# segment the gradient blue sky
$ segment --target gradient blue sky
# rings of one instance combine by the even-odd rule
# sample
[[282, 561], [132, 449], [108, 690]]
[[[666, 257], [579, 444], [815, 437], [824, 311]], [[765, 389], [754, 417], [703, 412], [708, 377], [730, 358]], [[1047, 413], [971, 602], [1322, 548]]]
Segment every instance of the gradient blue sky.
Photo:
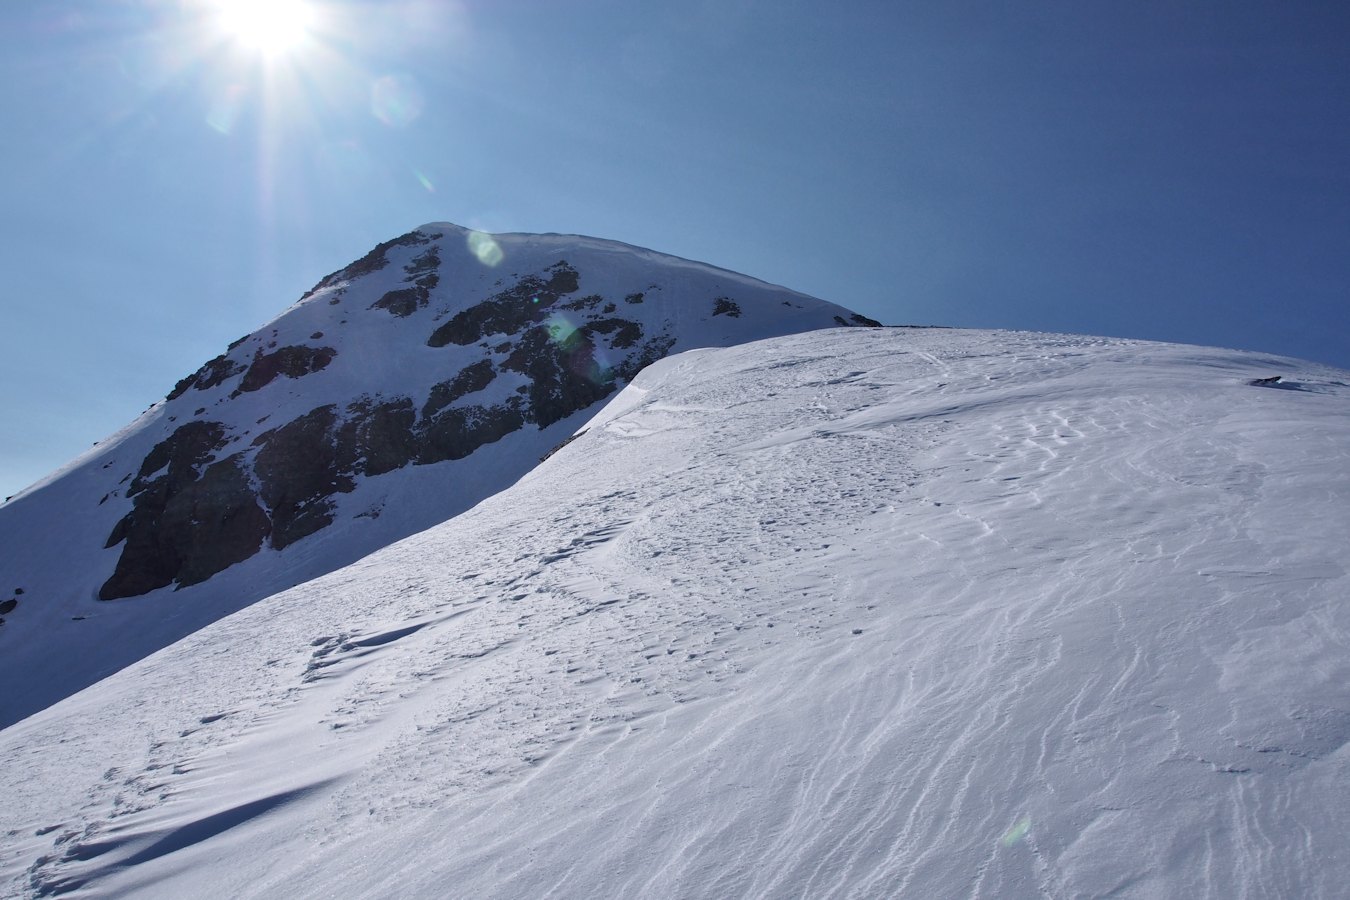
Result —
[[0, 496], [15, 492], [129, 421], [198, 365], [281, 311], [321, 277], [390, 237], [439, 219], [495, 231], [561, 231], [608, 237], [728, 267], [834, 301], [888, 322], [1102, 333], [1264, 350], [1350, 366], [1350, 11], [1346, 2], [839, 2], [785, 0], [395, 0], [312, 0], [318, 19], [311, 40], [271, 63], [221, 33], [209, 0], [15, 0], [0, 5], [0, 335]]

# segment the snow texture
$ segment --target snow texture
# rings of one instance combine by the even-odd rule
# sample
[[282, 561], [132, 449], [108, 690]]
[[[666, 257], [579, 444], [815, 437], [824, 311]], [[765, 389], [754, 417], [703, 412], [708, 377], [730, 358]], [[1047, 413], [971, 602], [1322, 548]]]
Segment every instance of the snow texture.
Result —
[[1350, 510], [1350, 375], [1293, 360], [1185, 346], [1037, 334], [905, 329], [822, 331], [671, 357], [646, 369], [573, 441], [512, 487], [459, 516], [343, 569], [250, 606], [0, 734], [0, 892], [7, 896], [293, 897], [1340, 897], [1350, 879], [1350, 611], [1346, 565]]

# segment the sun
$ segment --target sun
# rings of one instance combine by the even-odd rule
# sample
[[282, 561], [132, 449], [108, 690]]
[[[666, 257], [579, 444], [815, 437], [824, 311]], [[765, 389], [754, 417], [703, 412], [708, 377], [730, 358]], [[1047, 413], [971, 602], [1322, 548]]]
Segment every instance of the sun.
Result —
[[284, 55], [292, 51], [309, 35], [314, 17], [312, 6], [304, 0], [216, 0], [220, 25], [226, 33], [241, 43], [269, 57]]

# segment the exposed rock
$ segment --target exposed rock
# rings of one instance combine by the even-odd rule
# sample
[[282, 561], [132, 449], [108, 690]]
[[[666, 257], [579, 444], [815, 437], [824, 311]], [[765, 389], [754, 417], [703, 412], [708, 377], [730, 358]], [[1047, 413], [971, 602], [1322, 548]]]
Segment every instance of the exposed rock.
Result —
[[485, 389], [496, 376], [491, 360], [482, 360], [468, 366], [459, 372], [454, 378], [436, 385], [431, 389], [429, 397], [421, 412], [424, 417], [432, 415], [464, 396]]
[[866, 317], [856, 313], [852, 313], [848, 320], [838, 315], [833, 316], [833, 320], [841, 327], [884, 327], [881, 323], [876, 320]]
[[259, 484], [261, 497], [271, 515], [271, 546], [280, 549], [330, 524], [332, 520], [330, 496], [338, 492], [349, 492], [355, 487], [350, 472], [339, 472], [335, 430], [338, 419], [336, 407], [328, 404], [254, 439], [254, 445], [261, 445], [254, 462], [254, 471]]
[[726, 315], [730, 317], [737, 318], [741, 317], [741, 310], [739, 305], [729, 298], [725, 297], [719, 297], [715, 299], [713, 315]]
[[216, 422], [193, 422], [183, 425], [148, 454], [126, 494], [135, 498], [133, 509], [116, 524], [105, 546], [126, 542], [112, 577], [100, 588], [99, 599], [106, 600], [137, 595], [176, 582], [181, 586], [197, 583], [257, 552], [271, 527], [255, 499], [239, 454], [206, 466], [212, 454], [227, 444], [225, 427]]
[[571, 311], [581, 311], [594, 308], [604, 302], [605, 298], [598, 294], [591, 294], [559, 305], [559, 308]]
[[614, 334], [609, 342], [611, 347], [618, 349], [624, 349], [634, 346], [642, 337], [642, 329], [638, 323], [619, 318], [607, 318], [592, 321], [583, 326], [583, 330], [590, 334], [598, 333], [607, 335]]
[[207, 390], [244, 371], [245, 367], [223, 354], [209, 361], [193, 374], [181, 379], [167, 396], [166, 401], [175, 399], [190, 389]]
[[326, 368], [336, 356], [336, 351], [330, 347], [320, 347], [314, 348], [301, 345], [280, 347], [271, 353], [264, 354], [259, 350], [241, 381], [238, 392], [252, 392], [260, 389], [280, 376], [299, 378]]
[[640, 352], [631, 354], [613, 368], [614, 378], [624, 381], [629, 381], [634, 377], [644, 368], [669, 354], [676, 342], [676, 338], [670, 335], [662, 334], [644, 343]]
[[415, 287], [397, 289], [387, 292], [372, 304], [370, 308], [379, 308], [384, 309], [399, 317], [407, 317], [426, 304], [429, 297], [429, 291], [422, 287]]
[[321, 290], [343, 281], [350, 281], [383, 269], [388, 265], [387, 251], [397, 246], [412, 246], [425, 245], [441, 235], [426, 235], [419, 231], [412, 231], [393, 239], [380, 243], [362, 258], [342, 269], [330, 274], [301, 296], [300, 303]]
[[[206, 462], [214, 452], [225, 445], [226, 426], [217, 422], [196, 421], [187, 423], [174, 431], [170, 437], [156, 444], [144, 459], [135, 478], [131, 482], [125, 495], [135, 497], [156, 482], [166, 479], [181, 483], [195, 478], [197, 468]], [[160, 476], [152, 480], [151, 476]]]
[[348, 405], [346, 419], [339, 429], [336, 440], [337, 454], [334, 473], [357, 473], [369, 476], [377, 476], [405, 466], [414, 459], [417, 451], [417, 442], [413, 432], [416, 415], [411, 399], [405, 397], [380, 404], [368, 399]]
[[[499, 279], [491, 296], [453, 314], [429, 335], [427, 346], [477, 346], [468, 365], [431, 388], [419, 410], [418, 397], [323, 395], [323, 405], [255, 437], [245, 450], [226, 457], [230, 443], [248, 440], [249, 430], [231, 433], [219, 422], [188, 422], [151, 450], [125, 490], [133, 508], [113, 527], [106, 546], [123, 545], [115, 572], [99, 592], [102, 599], [131, 596], [166, 586], [195, 584], [267, 546], [280, 550], [326, 527], [334, 521], [337, 494], [354, 491], [360, 477], [377, 477], [404, 467], [460, 459], [531, 424], [543, 429], [606, 398], [643, 368], [670, 353], [677, 340], [672, 333], [646, 334], [642, 323], [617, 315], [620, 304], [598, 293], [579, 295], [581, 276], [565, 259], [543, 269]], [[305, 296], [327, 289], [334, 304], [345, 294], [402, 318], [426, 308], [441, 282], [442, 248], [433, 242], [441, 236], [415, 231], [381, 244], [353, 264], [326, 277]], [[169, 399], [239, 379], [230, 397], [260, 390], [281, 377], [297, 379], [327, 368], [338, 356], [333, 346], [281, 346], [277, 327], [234, 341], [242, 362], [220, 355], [177, 384]], [[357, 283], [362, 277], [388, 268], [393, 247], [424, 248], [401, 253], [403, 277], [391, 290], [387, 272], [375, 290]], [[311, 344], [325, 335], [314, 326], [346, 325], [349, 319], [337, 311], [320, 320], [305, 312]], [[496, 404], [472, 396], [491, 387], [501, 371], [509, 371], [516, 391], [491, 392]], [[741, 303], [724, 295], [713, 300], [713, 316], [743, 317]], [[655, 284], [623, 296], [623, 303], [637, 305], [661, 288]], [[659, 316], [646, 316], [651, 328], [677, 328], [678, 314], [662, 324]], [[854, 313], [851, 321], [837, 316], [837, 324], [879, 324]]]
[[494, 295], [487, 300], [461, 311], [434, 331], [427, 341], [428, 346], [441, 347], [452, 343], [466, 346], [494, 334], [512, 334], [529, 325], [543, 320], [546, 311], [562, 296], [578, 291], [578, 273], [563, 259], [546, 270], [548, 278], [530, 274], [519, 279], [515, 285]]
[[386, 293], [372, 304], [370, 308], [382, 308], [399, 317], [406, 317], [427, 304], [431, 291], [439, 282], [438, 268], [440, 264], [439, 249], [433, 246], [412, 260], [403, 270], [409, 275], [404, 281], [414, 286], [407, 288], [395, 289]]
[[586, 429], [582, 429], [566, 438], [556, 445], [546, 453], [540, 457], [540, 462], [544, 462], [568, 445], [586, 433]]
[[503, 368], [524, 374], [532, 380], [529, 386], [530, 418], [541, 427], [545, 427], [605, 397], [615, 389], [614, 373], [599, 366], [595, 358], [595, 345], [590, 335], [580, 329], [560, 338], [557, 331], [537, 325], [525, 332], [516, 348], [503, 364]]
[[494, 442], [522, 427], [526, 420], [518, 399], [496, 406], [449, 407], [423, 423], [418, 430], [418, 465], [465, 458], [483, 445]]

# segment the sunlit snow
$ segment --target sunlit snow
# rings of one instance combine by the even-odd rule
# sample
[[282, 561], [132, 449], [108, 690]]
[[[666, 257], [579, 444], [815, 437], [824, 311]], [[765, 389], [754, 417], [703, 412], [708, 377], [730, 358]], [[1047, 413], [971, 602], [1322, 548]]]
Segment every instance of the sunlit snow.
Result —
[[259, 602], [0, 734], [0, 894], [168, 897], [1334, 897], [1350, 882], [1350, 609], [1345, 565], [1350, 512], [1350, 374], [1290, 360], [1196, 347], [1036, 334], [902, 329], [837, 329], [678, 355], [649, 367], [572, 442], [513, 487], [460, 516], [335, 573]]

